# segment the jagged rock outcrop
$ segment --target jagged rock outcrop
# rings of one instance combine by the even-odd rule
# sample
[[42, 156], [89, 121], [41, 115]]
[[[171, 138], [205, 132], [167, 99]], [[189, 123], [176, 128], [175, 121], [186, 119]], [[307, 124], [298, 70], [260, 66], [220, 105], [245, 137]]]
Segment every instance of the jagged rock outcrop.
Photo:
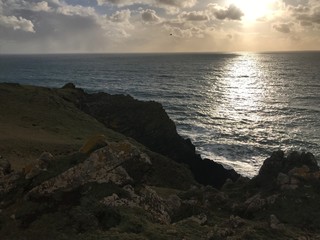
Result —
[[101, 184], [102, 183], [112, 183], [120, 186], [134, 181], [127, 172], [124, 166], [126, 164], [137, 164], [141, 163], [147, 165], [151, 165], [150, 157], [138, 150], [138, 149], [128, 142], [121, 142], [119, 143], [107, 143], [106, 147], [97, 150], [91, 154], [89, 158], [64, 172], [59, 175], [44, 182], [29, 191], [28, 196], [49, 196], [58, 191], [71, 191], [85, 184], [93, 182]]
[[283, 189], [294, 189], [298, 187], [302, 180], [320, 179], [319, 167], [315, 158], [313, 154], [309, 153], [293, 151], [286, 156], [283, 151], [277, 151], [272, 153], [271, 157], [265, 160], [260, 170], [258, 175], [253, 179], [253, 182], [261, 186], [265, 187], [269, 187], [278, 186]]
[[[318, 205], [320, 198], [319, 190], [320, 184], [320, 172], [315, 157], [310, 153], [293, 151], [287, 155], [282, 151], [276, 151], [267, 159], [266, 159], [257, 176], [245, 183], [239, 184], [235, 183], [233, 190], [239, 191], [238, 193], [242, 195], [234, 201], [231, 207], [234, 213], [246, 218], [253, 219], [269, 219], [269, 225], [270, 229], [283, 230], [289, 226], [293, 226], [299, 229], [304, 228], [313, 231], [320, 228], [320, 221], [318, 217], [320, 213]], [[228, 192], [228, 189], [223, 189]]]
[[[112, 129], [134, 139], [148, 147], [153, 151], [168, 157], [180, 163], [187, 164], [198, 182], [205, 185], [209, 185], [220, 188], [228, 178], [234, 181], [240, 176], [233, 170], [226, 170], [223, 166], [208, 159], [201, 159], [200, 155], [196, 154], [195, 147], [190, 140], [186, 140], [178, 135], [174, 122], [168, 116], [160, 103], [139, 101], [130, 96], [120, 95], [112, 95], [105, 93], [99, 93], [91, 94], [85, 93], [81, 90], [75, 89], [72, 97], [68, 98], [69, 95], [64, 92], [62, 92], [64, 98], [74, 102], [81, 110], [92, 116], [101, 122], [107, 127]], [[76, 100], [73, 96], [77, 96]]]

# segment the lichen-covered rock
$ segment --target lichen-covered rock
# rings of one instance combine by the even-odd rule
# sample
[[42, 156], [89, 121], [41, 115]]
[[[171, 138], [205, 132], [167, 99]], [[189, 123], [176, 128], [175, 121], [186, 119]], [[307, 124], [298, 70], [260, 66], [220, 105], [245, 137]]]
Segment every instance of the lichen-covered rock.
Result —
[[29, 191], [29, 196], [47, 196], [59, 191], [69, 191], [87, 183], [93, 182], [100, 183], [113, 183], [117, 185], [124, 185], [133, 180], [129, 175], [123, 166], [125, 162], [138, 161], [146, 165], [150, 165], [151, 163], [149, 157], [127, 141], [116, 143], [110, 143], [105, 147], [97, 150], [91, 154], [89, 158], [57, 176], [42, 183]]
[[25, 179], [31, 179], [37, 176], [42, 172], [46, 171], [48, 167], [52, 162], [54, 159], [53, 155], [51, 153], [47, 152], [43, 152], [37, 160], [35, 164], [28, 165], [24, 170], [25, 175]]
[[152, 188], [148, 186], [143, 186], [137, 193], [130, 189], [131, 193], [130, 198], [120, 198], [117, 194], [113, 194], [110, 196], [104, 197], [101, 201], [101, 203], [109, 207], [118, 207], [123, 206], [133, 208], [135, 207], [140, 208], [148, 212], [152, 217], [155, 222], [163, 224], [168, 224], [172, 221], [168, 212], [171, 210], [173, 206], [170, 206], [170, 202], [165, 199], [161, 198]]
[[141, 203], [144, 207], [144, 210], [151, 212], [155, 219], [157, 221], [161, 223], [168, 224], [172, 221], [167, 211], [166, 206], [166, 201], [159, 196], [154, 190], [147, 186], [146, 187], [141, 189], [139, 193], [141, 197]]

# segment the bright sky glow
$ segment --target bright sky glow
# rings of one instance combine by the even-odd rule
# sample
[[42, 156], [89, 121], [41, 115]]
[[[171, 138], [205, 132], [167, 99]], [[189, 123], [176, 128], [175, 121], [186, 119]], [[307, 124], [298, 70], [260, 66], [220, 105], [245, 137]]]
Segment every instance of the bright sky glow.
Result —
[[9, 0], [0, 0], [0, 54], [9, 53], [92, 53], [115, 52], [207, 52], [264, 51], [313, 50], [320, 50], [320, 0], [314, 0]]
[[259, 18], [272, 14], [274, 5], [276, 1], [277, 0], [230, 0], [228, 4], [233, 4], [239, 8], [244, 14], [243, 19], [249, 22], [255, 21]]

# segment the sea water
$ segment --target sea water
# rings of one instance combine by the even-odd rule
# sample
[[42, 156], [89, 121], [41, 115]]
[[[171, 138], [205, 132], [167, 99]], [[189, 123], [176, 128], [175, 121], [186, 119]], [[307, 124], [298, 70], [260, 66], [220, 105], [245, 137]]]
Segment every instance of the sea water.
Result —
[[191, 139], [202, 156], [232, 167], [243, 175], [251, 177], [255, 175], [266, 158], [275, 150], [282, 149], [287, 151], [296, 150], [311, 151], [319, 160], [320, 152], [320, 52], [285, 52], [279, 53], [187, 54], [98, 54], [52, 55], [0, 55], [0, 82], [12, 82], [52, 87], [60, 87], [69, 81], [90, 92], [103, 91], [113, 94], [129, 94], [140, 100], [153, 100], [162, 103], [167, 112], [176, 124], [178, 131], [183, 137]]

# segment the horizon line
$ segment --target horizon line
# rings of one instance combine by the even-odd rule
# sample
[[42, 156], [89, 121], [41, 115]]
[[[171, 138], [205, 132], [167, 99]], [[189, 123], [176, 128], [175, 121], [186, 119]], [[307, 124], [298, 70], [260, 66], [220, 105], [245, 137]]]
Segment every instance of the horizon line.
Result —
[[187, 52], [189, 51], [165, 52], [112, 52], [60, 52], [38, 53], [0, 53], [0, 56], [9, 55], [139, 55], [160, 54], [158, 55], [165, 54], [254, 54], [275, 53], [283, 53], [316, 52], [320, 52], [320, 50], [274, 50], [272, 51], [199, 51], [195, 52], [193, 51]]

